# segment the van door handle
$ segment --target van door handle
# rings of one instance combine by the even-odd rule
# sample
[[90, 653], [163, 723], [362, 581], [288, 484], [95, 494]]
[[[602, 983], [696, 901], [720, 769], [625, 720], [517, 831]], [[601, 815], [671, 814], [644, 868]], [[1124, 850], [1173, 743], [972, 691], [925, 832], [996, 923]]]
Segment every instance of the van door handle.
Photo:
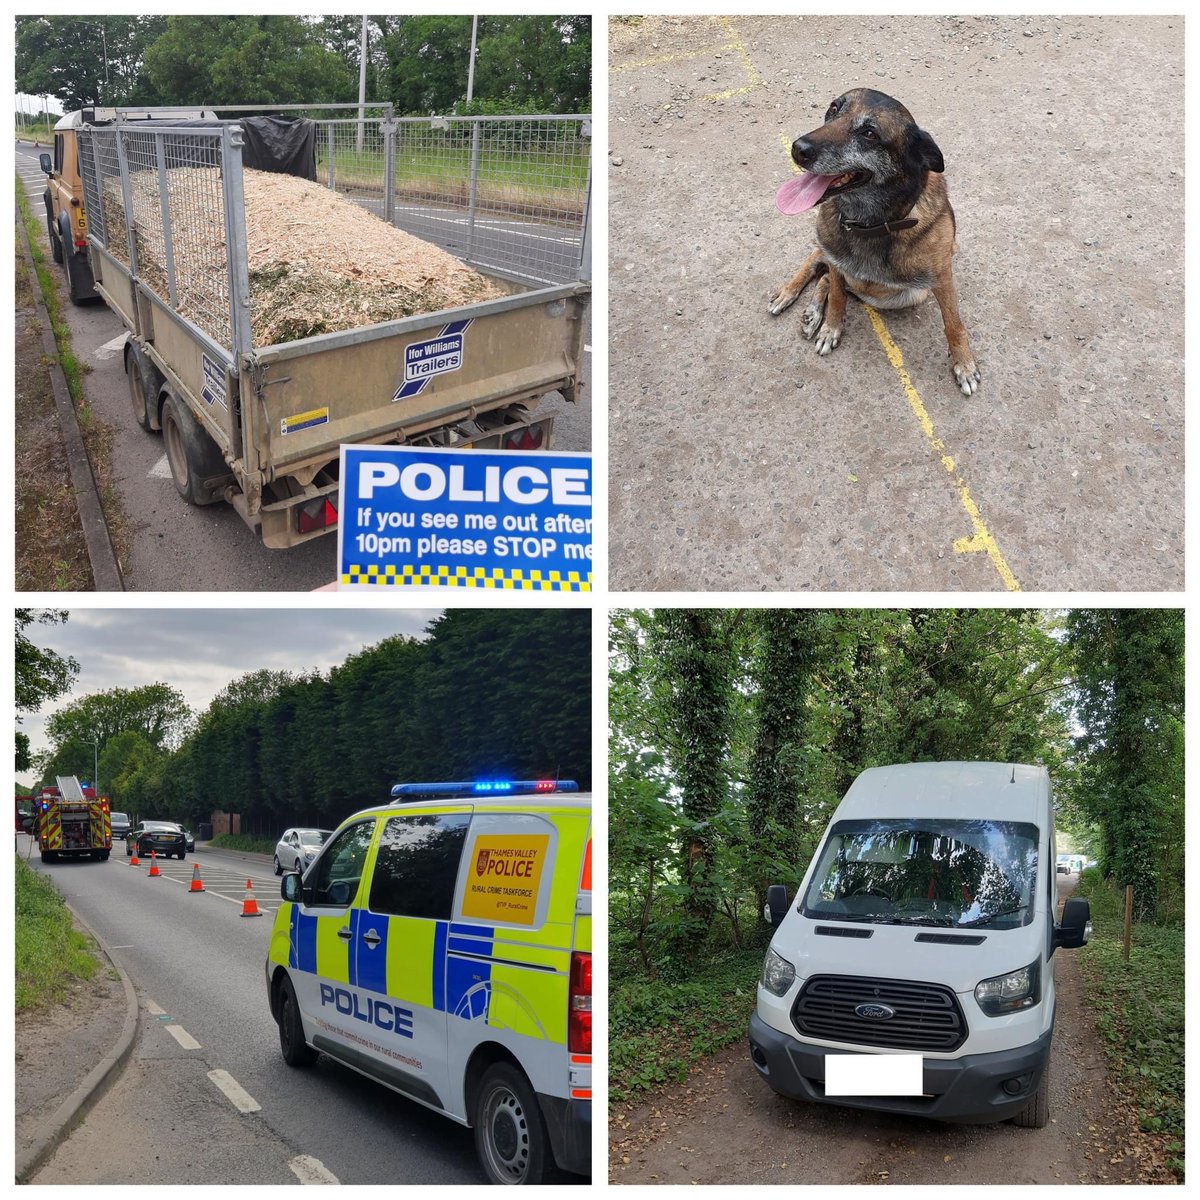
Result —
[[381, 943], [382, 939], [373, 929], [366, 932], [363, 936], [362, 940], [372, 948]]
[[347, 927], [343, 927], [337, 931], [337, 936], [345, 941], [350, 941], [352, 938], [352, 931]]

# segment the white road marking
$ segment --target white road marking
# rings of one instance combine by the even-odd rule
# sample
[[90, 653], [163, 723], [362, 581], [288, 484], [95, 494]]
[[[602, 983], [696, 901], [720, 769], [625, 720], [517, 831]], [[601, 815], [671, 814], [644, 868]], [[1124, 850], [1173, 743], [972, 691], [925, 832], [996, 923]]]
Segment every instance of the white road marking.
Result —
[[584, 349], [585, 353], [592, 353], [592, 347], [585, 344]]
[[310, 1185], [325, 1184], [340, 1184], [339, 1180], [317, 1159], [307, 1155], [300, 1155], [290, 1160], [288, 1165], [302, 1184]]
[[158, 461], [153, 466], [148, 473], [148, 478], [160, 478], [170, 480], [172, 477], [168, 459], [165, 452]]
[[95, 350], [94, 357], [99, 360], [103, 361], [113, 357], [122, 351], [128, 336], [124, 332]]
[[228, 1072], [219, 1069], [208, 1072], [208, 1077], [230, 1100], [239, 1111], [246, 1113], [261, 1111], [261, 1107], [237, 1082]]
[[159, 1016], [165, 1015], [165, 1010], [161, 1009], [153, 1000], [145, 999], [145, 1007], [148, 1013], [152, 1015]]
[[177, 1042], [183, 1049], [188, 1050], [201, 1049], [200, 1043], [199, 1043], [179, 1025], [165, 1025], [163, 1027]]

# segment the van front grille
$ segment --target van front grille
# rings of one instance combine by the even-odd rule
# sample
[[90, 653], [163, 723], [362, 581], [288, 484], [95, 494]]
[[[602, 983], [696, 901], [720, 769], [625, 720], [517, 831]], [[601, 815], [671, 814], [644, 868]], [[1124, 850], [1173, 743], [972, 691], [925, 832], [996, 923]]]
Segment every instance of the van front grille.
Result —
[[960, 1047], [967, 1037], [967, 1025], [955, 994], [946, 986], [930, 983], [863, 977], [820, 975], [808, 979], [793, 1006], [792, 1021], [799, 1032], [808, 1037], [828, 1041], [912, 1050], [950, 1052]]

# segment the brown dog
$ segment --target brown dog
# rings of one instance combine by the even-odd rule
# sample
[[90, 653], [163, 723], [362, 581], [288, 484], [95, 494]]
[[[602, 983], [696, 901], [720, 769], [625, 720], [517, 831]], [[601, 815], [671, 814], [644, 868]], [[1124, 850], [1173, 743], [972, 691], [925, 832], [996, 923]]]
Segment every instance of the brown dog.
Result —
[[907, 109], [892, 97], [869, 89], [854, 89], [831, 102], [823, 126], [793, 141], [792, 158], [806, 172], [780, 187], [775, 199], [780, 211], [791, 215], [822, 204], [817, 220], [817, 248], [770, 300], [769, 312], [775, 316], [793, 303], [811, 282], [817, 285], [803, 316], [802, 331], [822, 355], [832, 352], [841, 338], [848, 291], [877, 309], [898, 308], [921, 304], [932, 292], [940, 306], [956, 382], [968, 397], [980, 387], [980, 378], [959, 313], [950, 264], [955, 248], [955, 220], [943, 179], [944, 158], [930, 134], [919, 128]]

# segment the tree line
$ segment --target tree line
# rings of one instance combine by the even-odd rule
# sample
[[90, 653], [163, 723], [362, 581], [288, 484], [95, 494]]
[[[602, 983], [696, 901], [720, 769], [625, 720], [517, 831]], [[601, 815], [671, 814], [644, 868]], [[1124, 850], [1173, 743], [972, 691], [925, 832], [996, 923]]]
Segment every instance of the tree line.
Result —
[[[361, 18], [330, 16], [25, 16], [16, 18], [16, 82], [18, 91], [58, 97], [67, 112], [88, 105], [274, 105], [349, 103], [358, 101]], [[591, 18], [587, 16], [480, 16], [472, 106], [466, 105], [472, 17], [423, 15], [368, 17], [367, 100], [392, 103], [400, 116], [457, 113], [579, 113], [591, 111]]]
[[165, 683], [95, 692], [57, 710], [46, 722], [50, 748], [37, 763], [43, 783], [65, 774], [91, 779], [98, 760], [98, 781], [114, 807], [142, 819], [207, 820], [215, 810], [240, 814], [242, 832], [274, 835], [288, 824], [332, 828], [348, 814], [387, 798], [395, 782], [490, 777], [574, 777], [586, 789], [591, 783], [590, 614], [581, 610], [451, 610], [431, 622], [425, 640], [396, 636], [355, 654], [326, 674], [258, 670], [235, 679], [200, 713], [192, 713], [177, 689]]
[[610, 905], [613, 967], [651, 975], [674, 968], [686, 972], [706, 951], [764, 936], [760, 915], [769, 883], [797, 886], [833, 810], [855, 777], [869, 766], [912, 761], [994, 760], [1044, 764], [1049, 769], [1058, 805], [1058, 825], [1116, 883], [1133, 885], [1140, 918], [1181, 914], [1183, 866], [1183, 613], [1175, 610], [818, 610], [689, 608], [615, 612], [610, 627]]

